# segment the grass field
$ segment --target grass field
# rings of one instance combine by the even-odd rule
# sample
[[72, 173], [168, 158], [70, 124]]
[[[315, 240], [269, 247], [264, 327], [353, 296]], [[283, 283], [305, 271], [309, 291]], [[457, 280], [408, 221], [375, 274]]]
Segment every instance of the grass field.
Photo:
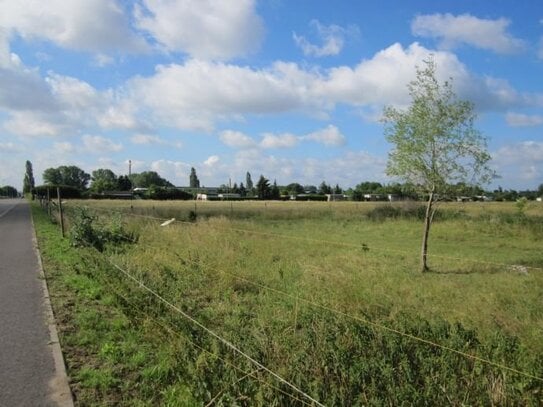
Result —
[[[222, 202], [70, 201], [66, 205], [73, 243], [82, 243], [73, 236], [98, 238], [100, 252], [88, 247], [75, 248], [55, 234], [55, 226], [40, 221], [44, 215], [36, 209], [34, 214], [48, 278], [52, 280], [53, 303], [61, 317], [62, 346], [68, 353], [68, 365], [81, 405], [312, 405], [310, 397], [326, 405], [444, 404], [453, 405], [539, 405], [543, 400], [543, 205], [532, 203], [522, 212], [512, 203], [445, 203], [432, 228], [430, 240], [430, 273], [419, 274], [420, 210], [415, 203], [399, 203], [393, 206], [378, 203]], [[226, 340], [286, 380], [293, 388], [224, 344]], [[190, 316], [224, 340], [219, 340], [186, 317]], [[159, 225], [169, 217], [179, 220], [163, 228]], [[141, 284], [177, 308], [166, 305]]]

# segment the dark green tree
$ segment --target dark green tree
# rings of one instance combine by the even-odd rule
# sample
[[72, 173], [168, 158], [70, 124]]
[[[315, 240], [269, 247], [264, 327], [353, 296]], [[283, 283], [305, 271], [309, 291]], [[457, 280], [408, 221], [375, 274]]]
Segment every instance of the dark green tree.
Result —
[[44, 183], [48, 185], [63, 185], [73, 187], [83, 192], [86, 189], [91, 176], [77, 166], [61, 166], [56, 168], [49, 168], [44, 171], [43, 176]]
[[251, 175], [248, 171], [246, 174], [246, 183], [245, 185], [247, 192], [248, 195], [252, 196], [253, 192], [253, 187], [254, 187]]
[[59, 168], [47, 168], [43, 173], [42, 177], [46, 185], [62, 185], [63, 183], [62, 177]]
[[35, 180], [34, 180], [32, 163], [31, 162], [27, 160], [25, 165], [26, 169], [23, 182], [23, 193], [30, 193], [34, 190], [35, 184]]
[[153, 185], [156, 186], [169, 187], [173, 187], [174, 185], [165, 179], [160, 176], [157, 172], [153, 171], [146, 171], [139, 173], [131, 174], [130, 179], [134, 187], [144, 188], [148, 188]]
[[263, 175], [261, 175], [256, 185], [256, 189], [257, 195], [259, 199], [269, 199], [271, 194], [271, 188], [269, 182], [268, 178], [267, 180]]
[[336, 185], [333, 192], [335, 194], [342, 194], [343, 192], [344, 191], [340, 188], [339, 184], [336, 184]]
[[372, 182], [366, 181], [356, 185], [355, 190], [357, 190], [364, 194], [371, 194], [382, 193], [383, 191], [383, 186], [381, 183], [377, 182]]
[[386, 139], [392, 146], [387, 165], [387, 174], [418, 186], [427, 199], [421, 251], [421, 271], [428, 271], [427, 259], [429, 230], [436, 210], [435, 204], [437, 197], [447, 194], [450, 186], [458, 182], [484, 183], [492, 179], [493, 173], [488, 164], [491, 158], [487, 151], [486, 140], [473, 126], [476, 117], [473, 104], [468, 101], [459, 100], [454, 93], [450, 82], [439, 83], [436, 77], [436, 66], [432, 57], [423, 68], [417, 67], [416, 78], [408, 86], [412, 104], [405, 110], [399, 110], [393, 107], [385, 107], [383, 115]]
[[270, 193], [270, 199], [279, 200], [280, 198], [280, 191], [278, 186], [277, 185], [276, 180], [274, 180], [274, 182], [271, 188]]
[[6, 185], [7, 186], [0, 187], [0, 196], [4, 197], [15, 198], [18, 196], [18, 192], [16, 188], [12, 186]]
[[289, 184], [285, 187], [288, 192], [289, 195], [294, 195], [303, 194], [304, 192], [304, 188], [301, 184], [297, 183], [292, 183], [290, 184]]
[[324, 182], [323, 180], [318, 189], [318, 192], [321, 194], [328, 194], [332, 193], [332, 189], [331, 186], [327, 185], [325, 181]]
[[125, 175], [122, 175], [118, 177], [117, 182], [117, 189], [121, 191], [130, 191], [132, 188], [132, 183], [129, 178], [129, 177]]
[[199, 188], [200, 186], [200, 182], [197, 176], [196, 171], [194, 167], [192, 167], [190, 172], [189, 181], [189, 186], [192, 188]]
[[118, 180], [116, 175], [109, 169], [99, 169], [92, 172], [90, 190], [96, 193], [100, 193], [104, 191], [109, 191], [117, 189], [118, 184]]
[[245, 197], [247, 192], [246, 189], [246, 188], [243, 183], [244, 182], [241, 182], [238, 189], [239, 189], [239, 192], [242, 197]]

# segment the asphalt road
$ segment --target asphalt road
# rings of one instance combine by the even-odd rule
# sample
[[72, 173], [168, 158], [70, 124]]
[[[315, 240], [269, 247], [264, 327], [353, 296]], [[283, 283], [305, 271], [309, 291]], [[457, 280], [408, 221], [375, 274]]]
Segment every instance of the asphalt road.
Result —
[[59, 347], [51, 331], [49, 311], [49, 304], [45, 297], [44, 284], [40, 274], [41, 268], [34, 245], [34, 235], [28, 203], [22, 199], [0, 199], [0, 407], [33, 406], [70, 406], [71, 398], [67, 394], [65, 375], [59, 359]]

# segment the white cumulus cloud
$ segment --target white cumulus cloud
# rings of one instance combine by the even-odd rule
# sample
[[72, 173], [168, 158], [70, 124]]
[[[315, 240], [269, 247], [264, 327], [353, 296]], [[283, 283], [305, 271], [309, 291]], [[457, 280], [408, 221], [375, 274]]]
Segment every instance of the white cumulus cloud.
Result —
[[256, 50], [262, 41], [264, 30], [263, 21], [256, 12], [254, 0], [180, 0], [176, 1], [166, 0], [142, 0], [142, 6], [136, 7], [135, 16], [136, 23], [139, 28], [146, 31], [163, 47], [168, 51], [185, 52], [194, 57], [206, 59], [227, 59], [245, 55]]
[[219, 163], [220, 159], [219, 156], [215, 155], [212, 155], [205, 160], [204, 163], [205, 166], [212, 167]]
[[230, 130], [225, 130], [220, 133], [219, 138], [225, 145], [236, 148], [252, 148], [256, 147], [257, 143], [250, 137], [242, 132]]
[[299, 142], [299, 138], [292, 134], [288, 133], [278, 134], [268, 133], [264, 133], [261, 141], [259, 145], [265, 149], [290, 148], [296, 146]]
[[[314, 117], [325, 117], [339, 105], [347, 105], [374, 112], [381, 111], [383, 105], [406, 106], [410, 100], [406, 85], [415, 77], [415, 67], [422, 66], [432, 53], [437, 66], [437, 77], [441, 82], [453, 78], [453, 84], [459, 97], [473, 101], [479, 111], [504, 111], [542, 104], [543, 95], [521, 93], [506, 81], [498, 78], [476, 76], [450, 51], [433, 51], [415, 42], [406, 48], [399, 44], [394, 44], [353, 66], [342, 65], [326, 69], [305, 68], [295, 63], [277, 62], [268, 67], [256, 68], [226, 63], [190, 59], [183, 63], [158, 66], [154, 74], [147, 77], [136, 77], [128, 81], [121, 92], [116, 93], [117, 104], [109, 108], [101, 123], [116, 126], [133, 126], [144, 123], [151, 127], [164, 125], [178, 129], [212, 132], [217, 122], [240, 121], [253, 114], [277, 114], [289, 112], [305, 113]], [[252, 144], [250, 140], [237, 134], [224, 134], [221, 139], [226, 145]]]
[[351, 34], [358, 31], [356, 27], [350, 27], [346, 29], [340, 26], [334, 24], [327, 26], [323, 25], [317, 20], [312, 20], [310, 23], [311, 28], [316, 31], [320, 41], [322, 41], [322, 45], [316, 45], [312, 43], [303, 36], [293, 33], [293, 38], [297, 46], [301, 48], [305, 56], [310, 56], [319, 57], [337, 55], [341, 52], [344, 46], [345, 38], [347, 34]]
[[498, 172], [503, 178], [499, 181], [506, 185], [521, 185], [526, 188], [532, 188], [541, 183], [541, 178], [543, 175], [543, 142], [539, 141], [530, 140], [517, 143], [506, 145], [502, 147], [492, 154], [493, 159], [492, 161]]
[[288, 80], [272, 70], [257, 70], [230, 64], [191, 60], [182, 65], [174, 64], [166, 66], [158, 66], [155, 75], [146, 78], [140, 77], [135, 78], [128, 83], [131, 101], [138, 101], [140, 105], [149, 108], [154, 119], [161, 123], [180, 128], [211, 131], [215, 120], [219, 118], [233, 118], [237, 116], [252, 113], [266, 113], [290, 111], [300, 105], [298, 90], [292, 88]]
[[344, 145], [346, 141], [345, 137], [336, 126], [330, 125], [325, 128], [308, 134], [302, 137], [302, 139], [314, 141], [323, 144], [327, 146], [339, 146]]
[[102, 103], [107, 103], [108, 99], [104, 100], [105, 95], [101, 94], [93, 87], [89, 84], [76, 78], [51, 73], [45, 80], [49, 86], [56, 101], [63, 110], [80, 111], [88, 112], [88, 109], [94, 109], [99, 108]]
[[43, 136], [50, 137], [55, 137], [61, 135], [66, 132], [67, 128], [62, 119], [55, 116], [49, 116], [40, 112], [26, 111], [22, 111], [20, 112], [12, 112], [9, 119], [5, 120], [3, 126], [6, 131], [15, 135], [27, 137]]
[[509, 19], [501, 18], [495, 20], [478, 18], [469, 14], [457, 15], [446, 14], [419, 15], [412, 21], [411, 28], [414, 35], [424, 37], [436, 38], [440, 40], [443, 47], [450, 48], [460, 44], [465, 44], [503, 54], [508, 54], [518, 52], [524, 49], [525, 45], [524, 41], [513, 36], [507, 31], [510, 24]]
[[16, 34], [26, 40], [48, 40], [63, 48], [100, 53], [107, 53], [112, 51], [131, 52], [140, 52], [145, 50], [147, 46], [144, 40], [131, 31], [128, 17], [116, 0], [91, 0], [79, 1], [49, 0], [45, 2], [40, 0], [26, 0], [24, 1], [0, 1], [0, 26], [5, 28], [11, 36]]

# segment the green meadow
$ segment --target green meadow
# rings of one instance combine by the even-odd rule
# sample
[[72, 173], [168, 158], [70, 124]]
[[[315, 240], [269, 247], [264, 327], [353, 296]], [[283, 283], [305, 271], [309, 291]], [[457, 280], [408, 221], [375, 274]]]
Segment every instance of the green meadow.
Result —
[[[419, 256], [422, 225], [419, 203], [310, 202], [80, 201], [70, 200], [65, 204], [67, 239], [61, 239], [56, 225], [35, 205], [34, 218], [73, 389], [79, 405], [267, 405], [533, 405], [543, 403], [543, 207], [535, 201], [522, 208], [512, 203], [442, 203], [430, 233], [430, 273], [419, 273]], [[161, 223], [174, 217], [175, 221], [163, 227]]]

